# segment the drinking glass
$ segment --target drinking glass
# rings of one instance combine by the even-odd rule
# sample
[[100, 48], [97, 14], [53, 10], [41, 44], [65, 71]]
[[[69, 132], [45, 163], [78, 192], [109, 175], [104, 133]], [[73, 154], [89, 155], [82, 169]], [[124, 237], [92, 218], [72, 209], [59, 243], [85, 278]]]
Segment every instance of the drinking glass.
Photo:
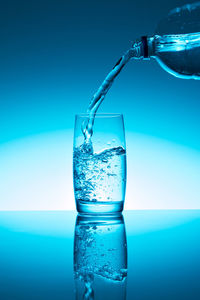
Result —
[[92, 216], [78, 215], [76, 222], [74, 240], [74, 273], [76, 296], [76, 300], [89, 299], [101, 300], [104, 299], [126, 300], [127, 266], [127, 246], [125, 226], [122, 214], [114, 214], [116, 215], [99, 216]]
[[93, 126], [93, 134], [89, 139], [85, 139], [82, 130], [83, 124], [86, 124], [91, 116], [88, 114], [80, 114], [75, 117], [73, 161], [73, 168], [74, 190], [76, 205], [78, 212], [83, 213], [114, 213], [123, 211], [126, 182], [126, 154], [125, 135], [123, 115], [121, 114], [96, 114]]

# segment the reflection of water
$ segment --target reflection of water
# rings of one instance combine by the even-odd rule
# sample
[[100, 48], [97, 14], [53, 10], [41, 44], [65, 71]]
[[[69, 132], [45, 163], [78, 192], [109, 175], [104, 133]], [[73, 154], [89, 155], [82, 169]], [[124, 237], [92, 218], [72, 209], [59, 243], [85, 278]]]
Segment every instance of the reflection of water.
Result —
[[126, 294], [127, 262], [127, 246], [124, 220], [122, 215], [118, 215], [116, 216], [100, 216], [96, 217], [82, 216], [78, 216], [76, 221], [74, 243], [74, 274], [76, 290], [76, 300], [100, 300], [105, 299], [126, 300]]

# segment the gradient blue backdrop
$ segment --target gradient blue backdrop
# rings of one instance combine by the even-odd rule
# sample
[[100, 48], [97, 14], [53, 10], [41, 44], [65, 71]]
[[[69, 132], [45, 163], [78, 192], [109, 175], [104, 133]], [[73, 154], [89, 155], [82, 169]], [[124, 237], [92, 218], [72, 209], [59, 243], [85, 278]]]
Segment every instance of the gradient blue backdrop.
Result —
[[[20, 1], [9, 0], [1, 3], [0, 16], [0, 36], [1, 40], [0, 53], [0, 146], [11, 141], [38, 134], [67, 129], [72, 130], [74, 125], [74, 114], [85, 111], [92, 95], [123, 52], [127, 50], [135, 39], [145, 34], [153, 34], [157, 23], [170, 9], [194, 1], [180, 1], [176, 0], [158, 1], [154, 0], [150, 1], [138, 0], [134, 1], [122, 0], [81, 1], [51, 0]], [[126, 67], [113, 86], [100, 110], [104, 112], [122, 112], [125, 116], [126, 131], [166, 140], [180, 146], [185, 146], [200, 153], [200, 124], [199, 120], [200, 104], [199, 93], [200, 81], [178, 79], [168, 74], [154, 61], [146, 62], [132, 61]], [[71, 148], [67, 153], [71, 156]]]
[[[8, 0], [1, 4], [0, 17], [0, 34], [1, 38], [0, 55], [0, 143], [28, 135], [60, 129], [73, 128], [74, 114], [78, 112], [84, 112], [90, 98], [105, 76], [122, 53], [131, 45], [131, 41], [144, 34], [152, 34], [158, 21], [172, 8], [193, 1], [161, 1], [144, 1], [111, 1], [64, 1], [59, 0], [21, 1]], [[142, 133], [159, 137], [200, 150], [199, 132], [200, 128], [199, 116], [200, 106], [198, 81], [183, 81], [172, 77], [161, 69], [156, 62], [130, 62], [113, 87], [101, 108], [102, 111], [121, 112], [125, 114], [127, 130]]]

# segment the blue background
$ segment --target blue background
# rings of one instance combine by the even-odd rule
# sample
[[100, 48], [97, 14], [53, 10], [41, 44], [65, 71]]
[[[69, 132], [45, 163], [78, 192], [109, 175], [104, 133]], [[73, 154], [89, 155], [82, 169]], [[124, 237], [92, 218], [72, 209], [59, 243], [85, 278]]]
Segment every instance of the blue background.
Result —
[[[21, 1], [8, 0], [1, 4], [0, 17], [0, 35], [1, 39], [0, 60], [0, 143], [39, 133], [69, 128], [73, 129], [75, 113], [84, 112], [92, 95], [123, 52], [129, 48], [133, 40], [145, 34], [153, 34], [159, 20], [168, 13], [170, 9], [193, 1], [156, 1], [104, 1], [63, 1], [59, 0]], [[108, 95], [100, 110], [104, 112], [124, 112], [127, 130], [161, 138], [199, 150], [200, 146], [199, 132], [200, 128], [199, 115], [199, 81], [177, 79], [166, 73], [155, 61], [147, 62], [136, 62], [132, 61], [127, 66], [115, 83]]]
[[[153, 35], [157, 24], [171, 9], [194, 1], [151, 1], [137, 0], [133, 1], [123, 0], [70, 1], [52, 0], [20, 1], [9, 0], [1, 3], [0, 16], [0, 191], [0, 210], [30, 210], [75, 209], [73, 193], [72, 168], [74, 114], [85, 112], [93, 94], [121, 55], [130, 47], [133, 41], [143, 35]], [[199, 198], [200, 194], [200, 129], [199, 114], [200, 110], [199, 91], [200, 81], [177, 79], [164, 71], [155, 60], [148, 61], [130, 61], [116, 80], [98, 112], [124, 113], [127, 147], [127, 187], [125, 209], [159, 209], [200, 208]]]
[[[72, 135], [75, 113], [85, 112], [90, 98], [122, 53], [130, 47], [132, 41], [144, 34], [153, 34], [157, 23], [170, 9], [194, 1], [147, 1], [141, 0], [127, 1], [107, 0], [84, 1], [38, 0], [20, 1], [8, 0], [1, 3], [0, 12], [0, 199], [0, 210], [57, 209], [72, 208], [74, 204], [72, 183], [72, 171], [69, 167], [72, 161]], [[126, 203], [128, 208], [172, 208], [199, 207], [199, 159], [200, 155], [199, 88], [199, 81], [177, 79], [166, 73], [154, 60], [147, 62], [130, 62], [113, 85], [100, 109], [103, 112], [122, 112], [125, 117], [126, 132], [129, 132], [129, 141], [128, 172], [133, 175]], [[74, 293], [73, 278], [73, 235], [76, 215], [50, 216], [40, 213], [38, 217], [20, 213], [16, 215], [5, 213], [0, 216], [0, 226], [1, 244], [0, 251], [1, 263], [0, 278], [1, 283], [0, 296], [4, 299], [35, 297], [45, 299], [66, 298]], [[137, 212], [126, 216], [129, 262], [128, 297], [138, 299], [174, 299], [196, 299], [199, 295], [199, 212], [190, 211], [181, 217], [174, 211], [171, 222], [167, 215], [150, 213], [150, 219], [146, 213]], [[69, 135], [61, 135], [65, 130], [69, 130]], [[132, 149], [130, 142], [133, 137]], [[143, 140], [141, 136], [148, 137]]]

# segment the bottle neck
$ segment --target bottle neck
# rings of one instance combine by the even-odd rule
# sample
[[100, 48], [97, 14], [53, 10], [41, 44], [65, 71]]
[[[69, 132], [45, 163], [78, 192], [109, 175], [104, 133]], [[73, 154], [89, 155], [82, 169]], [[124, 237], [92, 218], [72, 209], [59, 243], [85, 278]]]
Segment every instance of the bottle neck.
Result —
[[147, 41], [148, 53], [149, 58], [154, 57], [155, 57], [155, 45], [154, 47], [155, 43], [154, 44], [155, 40], [155, 37], [153, 36], [151, 37], [147, 37]]
[[133, 45], [132, 49], [134, 50], [132, 54], [132, 58], [137, 59], [149, 60], [150, 58], [155, 56], [154, 51], [154, 37], [152, 37], [142, 36], [140, 40], [136, 41]]
[[147, 60], [151, 58], [149, 57], [153, 57], [155, 56], [154, 51], [155, 53], [154, 48], [154, 37], [152, 37], [142, 36], [141, 38], [143, 50], [143, 59], [147, 59]]

